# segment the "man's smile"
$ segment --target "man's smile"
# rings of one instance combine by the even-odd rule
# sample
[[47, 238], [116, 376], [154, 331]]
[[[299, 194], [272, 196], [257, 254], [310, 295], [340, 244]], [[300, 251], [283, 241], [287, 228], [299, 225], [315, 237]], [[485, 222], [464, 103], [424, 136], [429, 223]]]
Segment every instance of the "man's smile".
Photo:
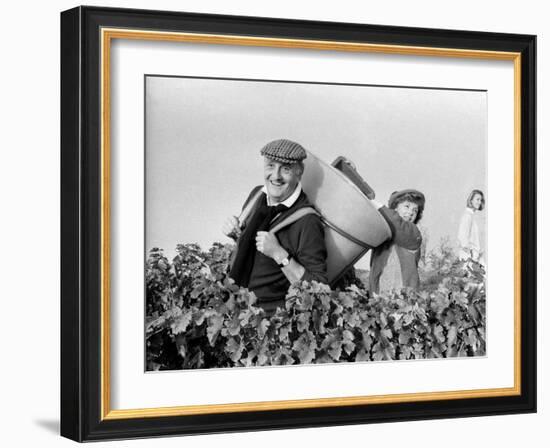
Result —
[[300, 180], [302, 171], [299, 165], [280, 162], [266, 157], [264, 160], [264, 180], [268, 195], [271, 201], [275, 203], [282, 202], [290, 196], [296, 188]]

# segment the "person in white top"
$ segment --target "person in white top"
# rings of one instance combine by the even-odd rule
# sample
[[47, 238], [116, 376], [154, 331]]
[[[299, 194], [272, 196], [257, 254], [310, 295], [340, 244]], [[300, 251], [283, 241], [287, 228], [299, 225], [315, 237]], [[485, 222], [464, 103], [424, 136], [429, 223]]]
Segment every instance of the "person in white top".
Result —
[[466, 209], [463, 214], [460, 223], [458, 231], [459, 253], [459, 258], [463, 260], [471, 259], [482, 264], [485, 264], [484, 256], [481, 244], [479, 230], [475, 217], [475, 215], [485, 208], [485, 199], [482, 191], [475, 189], [470, 193], [466, 202]]

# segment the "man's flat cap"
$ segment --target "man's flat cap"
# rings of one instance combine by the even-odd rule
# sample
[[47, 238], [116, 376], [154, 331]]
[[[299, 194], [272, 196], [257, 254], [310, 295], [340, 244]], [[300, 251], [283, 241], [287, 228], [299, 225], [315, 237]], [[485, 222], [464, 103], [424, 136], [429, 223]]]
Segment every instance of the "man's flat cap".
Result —
[[283, 163], [295, 163], [304, 160], [307, 156], [306, 150], [299, 144], [290, 140], [284, 139], [279, 139], [270, 142], [261, 149], [261, 155]]

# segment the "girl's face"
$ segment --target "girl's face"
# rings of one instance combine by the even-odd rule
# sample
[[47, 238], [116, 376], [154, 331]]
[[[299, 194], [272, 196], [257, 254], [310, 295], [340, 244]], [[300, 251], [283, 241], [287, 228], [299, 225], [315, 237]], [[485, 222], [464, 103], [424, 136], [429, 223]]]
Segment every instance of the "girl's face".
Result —
[[399, 203], [395, 209], [399, 216], [406, 221], [410, 222], [414, 222], [417, 216], [418, 212], [418, 206], [416, 203], [408, 201], [404, 201]]
[[482, 202], [482, 197], [481, 195], [476, 193], [472, 199], [471, 201], [472, 207], [475, 210], [479, 210], [481, 206]]

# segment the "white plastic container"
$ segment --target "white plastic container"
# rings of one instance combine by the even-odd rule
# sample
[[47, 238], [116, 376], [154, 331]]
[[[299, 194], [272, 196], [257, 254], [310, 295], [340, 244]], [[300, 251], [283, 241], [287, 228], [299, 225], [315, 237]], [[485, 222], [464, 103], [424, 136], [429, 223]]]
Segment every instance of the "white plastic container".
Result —
[[326, 163], [308, 151], [308, 157], [304, 160], [305, 170], [301, 180], [302, 186], [310, 201], [322, 216], [325, 227], [325, 238], [328, 256], [327, 262], [328, 280], [332, 284], [339, 279], [342, 274], [352, 266], [372, 248], [379, 245], [391, 237], [391, 231], [389, 225], [362, 191], [349, 179], [341, 171]]

